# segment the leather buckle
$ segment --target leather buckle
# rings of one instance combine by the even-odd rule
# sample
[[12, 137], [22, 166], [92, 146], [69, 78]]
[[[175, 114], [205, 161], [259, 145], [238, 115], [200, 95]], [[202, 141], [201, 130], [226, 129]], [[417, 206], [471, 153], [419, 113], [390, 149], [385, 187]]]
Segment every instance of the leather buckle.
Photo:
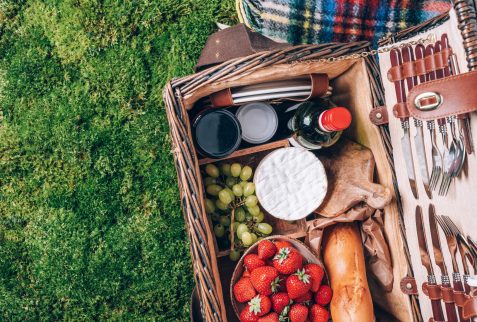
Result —
[[429, 111], [437, 109], [443, 102], [443, 97], [439, 93], [433, 92], [425, 92], [420, 94], [415, 98], [414, 103], [417, 109], [421, 110], [422, 111]]

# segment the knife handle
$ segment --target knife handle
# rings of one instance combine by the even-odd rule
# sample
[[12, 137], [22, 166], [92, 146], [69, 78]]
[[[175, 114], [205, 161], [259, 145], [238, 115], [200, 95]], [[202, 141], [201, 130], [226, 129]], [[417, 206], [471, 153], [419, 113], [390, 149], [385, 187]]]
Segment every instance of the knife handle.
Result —
[[[455, 304], [452, 298], [452, 303], [450, 300], [449, 302], [445, 301], [445, 304], [447, 319], [450, 322], [458, 322], [458, 321]], [[442, 287], [445, 288], [452, 289], [452, 285], [450, 283], [449, 276], [445, 275], [441, 275], [442, 283]], [[444, 291], [443, 294], [444, 296]]]
[[[454, 290], [457, 291], [464, 291], [464, 286], [462, 282], [460, 273], [456, 272], [452, 274], [453, 276], [453, 282]], [[460, 307], [458, 307], [459, 316], [459, 320], [462, 322], [467, 322], [470, 320], [465, 320], [463, 317], [463, 312], [462, 314], [463, 309]]]
[[[438, 299], [431, 299], [431, 303], [434, 321], [444, 321], [444, 316], [442, 308], [441, 301]], [[428, 275], [428, 285], [437, 285], [435, 276], [433, 275]]]
[[464, 282], [464, 287], [466, 294], [470, 294], [471, 289], [469, 283], [468, 285], [468, 280], [470, 276], [471, 275], [465, 275], [463, 276]]

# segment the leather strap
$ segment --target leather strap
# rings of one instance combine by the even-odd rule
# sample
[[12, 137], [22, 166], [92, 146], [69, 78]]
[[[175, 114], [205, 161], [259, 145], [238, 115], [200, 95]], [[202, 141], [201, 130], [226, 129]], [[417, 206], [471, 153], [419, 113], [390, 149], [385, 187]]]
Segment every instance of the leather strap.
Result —
[[[477, 92], [474, 85], [477, 84], [477, 71], [470, 72], [444, 78], [428, 82], [415, 86], [409, 93], [407, 99], [407, 108], [410, 116], [422, 120], [433, 120], [447, 117], [448, 116], [463, 114], [473, 112], [477, 110]], [[441, 105], [432, 110], [421, 110], [416, 107], [415, 102], [417, 96], [429, 92], [439, 94], [442, 99]], [[426, 102], [420, 102], [424, 104]], [[465, 93], [465, 95], [460, 94]], [[430, 102], [432, 102], [432, 97]]]
[[470, 296], [468, 296], [466, 301], [464, 304], [462, 312], [464, 319], [469, 319], [473, 317], [477, 317], [477, 290], [475, 290], [471, 292]]
[[225, 107], [232, 106], [233, 102], [231, 90], [229, 87], [218, 92], [212, 94], [210, 97], [211, 102], [214, 107]]
[[375, 108], [370, 111], [369, 116], [370, 120], [373, 124], [378, 126], [387, 124], [389, 123], [389, 119], [388, 115], [387, 108], [386, 106], [380, 106]]
[[404, 294], [411, 295], [418, 295], [418, 290], [415, 278], [411, 277], [404, 277], [400, 282], [400, 286], [401, 290]]
[[429, 285], [427, 282], [422, 285], [423, 292], [432, 300], [441, 300], [442, 298], [441, 286], [439, 285]]
[[[327, 74], [310, 74], [311, 84], [311, 92], [309, 96], [303, 99], [300, 99], [283, 97], [283, 99], [287, 99], [293, 101], [302, 102], [307, 101], [313, 98], [320, 97], [327, 93], [329, 85], [329, 79]], [[234, 105], [232, 95], [232, 88], [227, 88], [220, 91], [214, 93], [210, 95], [211, 102], [214, 107], [228, 107]]]
[[454, 291], [454, 300], [457, 306], [462, 307], [463, 307], [467, 299], [467, 297], [464, 291]]
[[410, 115], [406, 102], [398, 102], [400, 103], [396, 103], [393, 107], [393, 115], [397, 118], [403, 119], [404, 118], [408, 118]]
[[454, 303], [454, 291], [452, 287], [449, 287], [441, 286], [441, 289], [442, 299], [444, 303]]
[[441, 321], [435, 320], [435, 319], [431, 317], [429, 320], [429, 322], [447, 322], [445, 321]]

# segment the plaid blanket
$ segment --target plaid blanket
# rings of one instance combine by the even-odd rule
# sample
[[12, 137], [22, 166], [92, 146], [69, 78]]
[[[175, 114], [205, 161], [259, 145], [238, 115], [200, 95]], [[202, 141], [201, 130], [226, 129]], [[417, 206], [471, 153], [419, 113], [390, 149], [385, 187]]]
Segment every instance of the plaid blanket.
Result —
[[293, 44], [337, 42], [348, 42], [360, 40], [368, 40], [376, 44], [381, 37], [401, 30], [429, 19], [439, 14], [449, 10], [451, 6], [449, 2], [444, 0], [321, 0], [237, 0], [237, 7], [241, 20], [251, 28], [274, 40]]

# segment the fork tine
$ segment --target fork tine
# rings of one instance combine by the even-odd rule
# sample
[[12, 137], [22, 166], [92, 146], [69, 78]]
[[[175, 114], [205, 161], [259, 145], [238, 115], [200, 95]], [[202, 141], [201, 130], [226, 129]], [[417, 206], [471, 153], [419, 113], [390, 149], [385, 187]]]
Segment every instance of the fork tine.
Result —
[[450, 218], [447, 216], [442, 216], [443, 219], [453, 235], [456, 236], [460, 233], [459, 232], [457, 228]]
[[441, 216], [436, 216], [436, 218], [444, 233], [446, 237], [452, 236], [451, 235], [451, 234], [447, 225], [443, 220]]

